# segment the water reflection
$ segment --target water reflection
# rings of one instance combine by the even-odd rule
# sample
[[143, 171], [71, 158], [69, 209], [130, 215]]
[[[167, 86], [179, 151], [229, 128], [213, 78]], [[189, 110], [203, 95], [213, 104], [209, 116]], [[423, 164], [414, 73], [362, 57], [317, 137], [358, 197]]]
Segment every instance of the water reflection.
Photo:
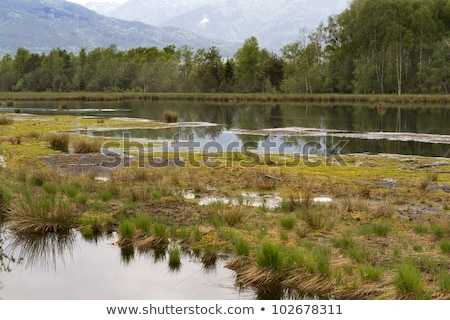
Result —
[[8, 254], [24, 258], [21, 265], [11, 264], [11, 273], [0, 272], [2, 288], [0, 292], [2, 298], [9, 299], [178, 299], [254, 299], [254, 294], [247, 291], [240, 292], [234, 285], [234, 273], [224, 267], [225, 262], [218, 258], [214, 266], [206, 270], [200, 258], [192, 252], [182, 252], [180, 268], [170, 268], [166, 249], [159, 248], [144, 250], [134, 248], [120, 249], [117, 245], [117, 236], [113, 234], [85, 241], [80, 233], [75, 231], [62, 235], [51, 234], [43, 236], [31, 236], [19, 235], [7, 230], [2, 231], [3, 246]]

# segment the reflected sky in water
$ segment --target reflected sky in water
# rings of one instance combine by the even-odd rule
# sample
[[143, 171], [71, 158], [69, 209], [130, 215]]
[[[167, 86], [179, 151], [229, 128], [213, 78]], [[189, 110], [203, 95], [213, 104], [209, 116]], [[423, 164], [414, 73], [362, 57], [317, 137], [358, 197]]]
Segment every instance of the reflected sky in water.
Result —
[[[79, 233], [73, 233], [71, 241], [67, 236], [64, 241], [44, 240], [39, 244], [30, 246], [30, 241], [15, 238], [11, 247], [11, 238], [5, 240], [3, 244], [16, 258], [20, 256], [24, 258], [21, 264], [12, 265], [12, 272], [0, 272], [0, 299], [65, 299], [69, 300], [88, 299], [152, 300], [163, 299], [175, 300], [180, 299], [206, 300], [213, 299], [255, 299], [252, 292], [239, 292], [234, 286], [234, 273], [223, 267], [225, 261], [219, 261], [214, 269], [206, 271], [197, 259], [189, 255], [183, 257], [180, 271], [170, 271], [167, 259], [161, 259], [156, 262], [152, 253], [135, 252], [130, 261], [124, 261], [119, 247], [114, 244], [116, 237], [104, 238], [96, 242], [88, 242], [82, 239]], [[41, 255], [36, 251], [37, 247], [41, 249]]]

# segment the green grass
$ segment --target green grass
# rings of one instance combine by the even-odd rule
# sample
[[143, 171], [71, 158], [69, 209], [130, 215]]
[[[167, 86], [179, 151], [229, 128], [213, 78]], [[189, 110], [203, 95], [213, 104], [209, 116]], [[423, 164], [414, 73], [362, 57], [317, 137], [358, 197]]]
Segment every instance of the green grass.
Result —
[[396, 275], [394, 279], [394, 284], [397, 289], [401, 292], [407, 294], [413, 294], [417, 296], [422, 294], [423, 290], [421, 282], [422, 280], [422, 275], [420, 271], [410, 263], [404, 262], [399, 267]]
[[373, 223], [375, 224], [364, 225], [361, 229], [361, 234], [368, 238], [373, 235], [381, 237], [385, 237], [389, 234], [390, 229], [388, 225], [384, 223]]
[[329, 276], [331, 271], [330, 263], [330, 259], [331, 251], [329, 248], [321, 247], [313, 249], [313, 256], [319, 273], [325, 276]]
[[111, 191], [109, 190], [103, 190], [105, 191], [101, 191], [99, 195], [100, 199], [104, 202], [109, 202], [112, 198], [113, 195]]
[[358, 268], [360, 275], [363, 279], [369, 280], [373, 282], [375, 282], [379, 281], [384, 272], [383, 268], [378, 266], [374, 266], [369, 264], [366, 264], [362, 265]]
[[270, 242], [267, 242], [262, 245], [262, 248], [258, 252], [256, 256], [256, 263], [258, 267], [262, 269], [266, 269], [278, 272], [282, 271], [284, 267], [284, 259], [283, 252], [282, 248], [278, 245]]
[[136, 226], [134, 222], [129, 220], [125, 220], [121, 222], [119, 226], [119, 234], [122, 239], [133, 239], [136, 230]]
[[239, 238], [235, 242], [235, 250], [237, 255], [240, 256], [249, 256], [250, 254], [250, 244], [247, 240]]
[[57, 191], [57, 188], [55, 184], [48, 182], [44, 182], [46, 183], [43, 183], [42, 187], [45, 192], [50, 195], [56, 195]]
[[341, 249], [345, 252], [346, 251], [347, 251], [355, 246], [355, 240], [354, 240], [352, 235], [348, 233], [346, 233], [340, 237], [331, 239], [331, 244], [332, 242], [333, 247]]
[[157, 237], [161, 239], [166, 239], [167, 236], [166, 227], [164, 224], [159, 223], [155, 223], [154, 225], [153, 223], [153, 234]]
[[443, 292], [450, 293], [450, 273], [449, 273], [445, 271], [441, 271], [438, 276], [439, 282], [439, 286], [440, 288]]
[[450, 239], [443, 239], [445, 240], [441, 240], [439, 244], [440, 245], [440, 249], [445, 253], [450, 253]]
[[181, 251], [179, 247], [177, 246], [172, 246], [168, 249], [169, 263], [168, 261], [169, 267], [173, 270], [177, 270], [180, 268], [181, 264]]
[[285, 229], [290, 230], [294, 228], [296, 224], [296, 218], [294, 217], [285, 217], [287, 218], [282, 218], [280, 221], [281, 227]]
[[146, 234], [150, 234], [152, 230], [152, 223], [151, 218], [147, 215], [142, 214], [138, 214], [135, 218], [134, 220], [135, 226]]
[[0, 125], [10, 125], [14, 123], [14, 122], [13, 118], [9, 117], [0, 117]]

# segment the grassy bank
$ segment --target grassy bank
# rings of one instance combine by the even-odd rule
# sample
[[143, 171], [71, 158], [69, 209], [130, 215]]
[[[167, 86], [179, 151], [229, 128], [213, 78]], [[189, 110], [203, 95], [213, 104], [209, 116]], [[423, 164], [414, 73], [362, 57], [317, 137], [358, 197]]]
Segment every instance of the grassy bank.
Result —
[[[171, 268], [178, 268], [180, 250], [188, 249], [197, 251], [205, 266], [214, 264], [219, 254], [225, 253], [229, 256], [228, 267], [235, 270], [237, 285], [253, 288], [259, 293], [288, 289], [311, 296], [330, 297], [345, 299], [450, 299], [450, 215], [450, 199], [447, 194], [450, 183], [450, 161], [443, 159], [386, 155], [365, 155], [343, 156], [341, 160], [318, 158], [322, 164], [313, 167], [307, 162], [300, 161], [294, 166], [285, 166], [286, 159], [274, 156], [268, 165], [262, 158], [257, 166], [243, 167], [240, 157], [232, 154], [215, 155], [220, 162], [212, 167], [204, 163], [195, 167], [186, 163], [180, 167], [139, 167], [137, 162], [131, 162], [129, 167], [113, 168], [107, 171], [100, 170], [97, 150], [73, 135], [66, 141], [69, 147], [81, 144], [80, 150], [93, 153], [67, 154], [59, 148], [53, 148], [49, 136], [53, 131], [90, 127], [129, 127], [137, 124], [130, 121], [106, 120], [100, 123], [95, 119], [67, 116], [41, 116], [9, 115], [7, 121], [0, 122], [0, 152], [7, 166], [0, 169], [0, 215], [6, 217], [9, 227], [17, 233], [43, 233], [62, 232], [75, 227], [88, 239], [107, 232], [115, 231], [120, 235], [119, 245], [124, 248], [131, 247], [147, 250], [158, 248], [169, 251]], [[283, 200], [275, 207], [270, 207], [267, 199], [257, 206], [245, 197], [249, 194], [258, 194], [264, 199], [279, 197]], [[218, 199], [200, 207], [197, 199], [183, 196], [185, 190], [200, 197], [214, 197]], [[334, 201], [327, 203], [314, 202], [314, 197], [328, 196]], [[235, 199], [233, 205], [219, 199]], [[194, 155], [201, 162], [202, 155]], [[110, 179], [97, 179], [106, 176]]]
[[261, 93], [255, 94], [211, 94], [171, 93], [122, 93], [106, 92], [102, 93], [80, 92], [54, 93], [45, 92], [41, 93], [31, 92], [22, 92], [18, 93], [6, 92], [1, 92], [0, 97], [5, 103], [22, 100], [56, 100], [69, 101], [73, 100], [86, 101], [117, 101], [131, 99], [156, 100], [204, 101], [222, 103], [245, 103], [249, 102], [268, 103], [325, 103], [378, 104], [382, 103], [407, 105], [411, 104], [416, 105], [424, 104], [439, 105], [447, 105], [450, 101], [449, 95], [373, 95], [350, 94], [346, 95], [342, 94], [305, 94], [301, 95], [277, 94], [265, 94]]

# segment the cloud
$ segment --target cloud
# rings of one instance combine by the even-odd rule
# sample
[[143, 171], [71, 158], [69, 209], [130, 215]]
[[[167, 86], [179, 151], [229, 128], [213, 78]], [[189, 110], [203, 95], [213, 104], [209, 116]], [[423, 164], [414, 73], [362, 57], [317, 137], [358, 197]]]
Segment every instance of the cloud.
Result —
[[206, 26], [210, 21], [206, 14], [205, 14], [203, 18], [199, 23], [199, 26], [202, 28], [206, 28]]

